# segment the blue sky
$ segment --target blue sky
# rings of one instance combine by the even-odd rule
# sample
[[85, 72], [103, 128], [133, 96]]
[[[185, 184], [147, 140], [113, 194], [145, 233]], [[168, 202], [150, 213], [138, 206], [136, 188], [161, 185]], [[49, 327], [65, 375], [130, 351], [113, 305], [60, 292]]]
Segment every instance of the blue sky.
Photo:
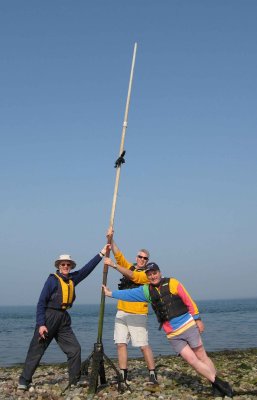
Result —
[[[256, 297], [257, 268], [256, 223], [257, 186], [256, 149], [257, 48], [256, 1], [221, 0], [211, 1], [134, 0], [127, 2], [118, 0], [66, 1], [9, 1], [0, 3], [0, 45], [1, 49], [0, 100], [1, 114], [0, 123], [1, 145], [0, 169], [1, 259], [2, 278], [0, 282], [1, 304], [35, 304], [47, 275], [54, 271], [53, 262], [61, 253], [70, 253], [80, 267], [99, 251], [105, 243], [105, 234], [109, 223], [115, 178], [114, 160], [118, 157], [134, 42], [138, 42], [138, 48], [125, 144], [126, 162], [122, 169], [114, 224], [116, 241], [129, 260], [134, 261], [137, 250], [142, 247], [150, 249], [152, 260], [158, 262], [165, 276], [174, 276], [181, 280], [195, 299]], [[103, 268], [101, 263], [77, 292], [77, 303], [99, 303]], [[109, 287], [116, 287], [118, 272], [110, 271], [108, 277]]]

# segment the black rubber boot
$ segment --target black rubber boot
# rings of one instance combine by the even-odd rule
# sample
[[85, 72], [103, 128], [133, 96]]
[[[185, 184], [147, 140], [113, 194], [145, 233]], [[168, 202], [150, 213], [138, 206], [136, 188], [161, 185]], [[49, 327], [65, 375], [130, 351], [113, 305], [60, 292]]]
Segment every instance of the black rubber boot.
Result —
[[18, 387], [16, 387], [20, 390], [28, 390], [31, 383], [31, 380], [29, 381], [24, 378], [21, 375], [19, 378]]
[[158, 385], [157, 376], [156, 371], [154, 370], [149, 370], [149, 383], [156, 385]]
[[214, 384], [213, 382], [212, 385], [212, 395], [215, 397], [224, 397], [224, 395]]
[[121, 369], [120, 372], [121, 378], [122, 376], [122, 381], [129, 385], [131, 383], [128, 379], [128, 370], [126, 369]]
[[223, 396], [227, 396], [232, 398], [233, 396], [233, 391], [232, 387], [228, 383], [217, 377], [216, 377], [214, 382], [213, 382], [212, 386], [218, 389], [223, 395]]

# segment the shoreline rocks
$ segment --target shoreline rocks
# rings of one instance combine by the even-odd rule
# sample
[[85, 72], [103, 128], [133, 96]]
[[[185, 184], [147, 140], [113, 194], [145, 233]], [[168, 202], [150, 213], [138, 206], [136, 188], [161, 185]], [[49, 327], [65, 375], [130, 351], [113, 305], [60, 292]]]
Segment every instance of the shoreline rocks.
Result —
[[[213, 399], [209, 382], [197, 375], [195, 371], [179, 357], [173, 356], [160, 356], [155, 358], [159, 384], [158, 386], [148, 384], [148, 372], [143, 358], [129, 359], [129, 378], [131, 382], [129, 388], [123, 386], [123, 393], [118, 392], [115, 372], [105, 361], [105, 369], [107, 384], [98, 387], [97, 393], [93, 395], [88, 395], [88, 377], [85, 377], [85, 383], [80, 387], [64, 390], [68, 383], [67, 364], [48, 365], [42, 364], [36, 371], [33, 378], [33, 384], [28, 391], [17, 390], [18, 377], [22, 369], [22, 365], [0, 368], [0, 399], [11, 400], [58, 400], [109, 399], [152, 400], [156, 399], [183, 400], [202, 400]], [[233, 400], [244, 400], [257, 399], [257, 348], [251, 349], [216, 352], [208, 353], [214, 362], [220, 377], [230, 382], [236, 393]], [[116, 367], [117, 367], [117, 360], [112, 360]], [[91, 372], [89, 367], [89, 376]]]

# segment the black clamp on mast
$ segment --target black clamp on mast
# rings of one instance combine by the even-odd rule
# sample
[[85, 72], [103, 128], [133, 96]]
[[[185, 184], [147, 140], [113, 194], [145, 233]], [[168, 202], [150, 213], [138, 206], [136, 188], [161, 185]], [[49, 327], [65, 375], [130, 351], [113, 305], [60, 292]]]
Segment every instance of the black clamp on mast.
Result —
[[123, 151], [119, 157], [115, 162], [114, 168], [118, 168], [119, 167], [123, 164], [125, 163], [125, 159], [124, 157], [126, 152], [124, 149]]

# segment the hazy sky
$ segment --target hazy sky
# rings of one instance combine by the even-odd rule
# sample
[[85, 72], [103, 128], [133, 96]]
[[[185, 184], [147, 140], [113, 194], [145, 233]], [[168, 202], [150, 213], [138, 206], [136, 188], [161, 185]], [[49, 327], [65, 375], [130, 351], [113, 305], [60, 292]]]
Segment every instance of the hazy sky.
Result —
[[[36, 304], [42, 287], [49, 273], [54, 271], [53, 262], [61, 253], [69, 253], [81, 267], [103, 247], [110, 217], [115, 177], [114, 161], [118, 157], [134, 42], [138, 42], [138, 48], [125, 145], [126, 162], [122, 169], [114, 224], [117, 243], [130, 261], [134, 261], [137, 250], [143, 247], [150, 250], [152, 260], [158, 263], [166, 276], [174, 276], [182, 281], [195, 299], [256, 297], [257, 267], [257, 213], [257, 137], [256, 133], [257, 73], [257, 2], [253, 0], [178, 1], [166, 0], [130, 0], [24, 1], [10, 0], [0, 2], [0, 103], [1, 109], [0, 126], [1, 142], [0, 169], [1, 257], [0, 304]], [[77, 289], [77, 303], [99, 303], [103, 263]], [[119, 273], [110, 270], [108, 277], [109, 286], [115, 288]]]

